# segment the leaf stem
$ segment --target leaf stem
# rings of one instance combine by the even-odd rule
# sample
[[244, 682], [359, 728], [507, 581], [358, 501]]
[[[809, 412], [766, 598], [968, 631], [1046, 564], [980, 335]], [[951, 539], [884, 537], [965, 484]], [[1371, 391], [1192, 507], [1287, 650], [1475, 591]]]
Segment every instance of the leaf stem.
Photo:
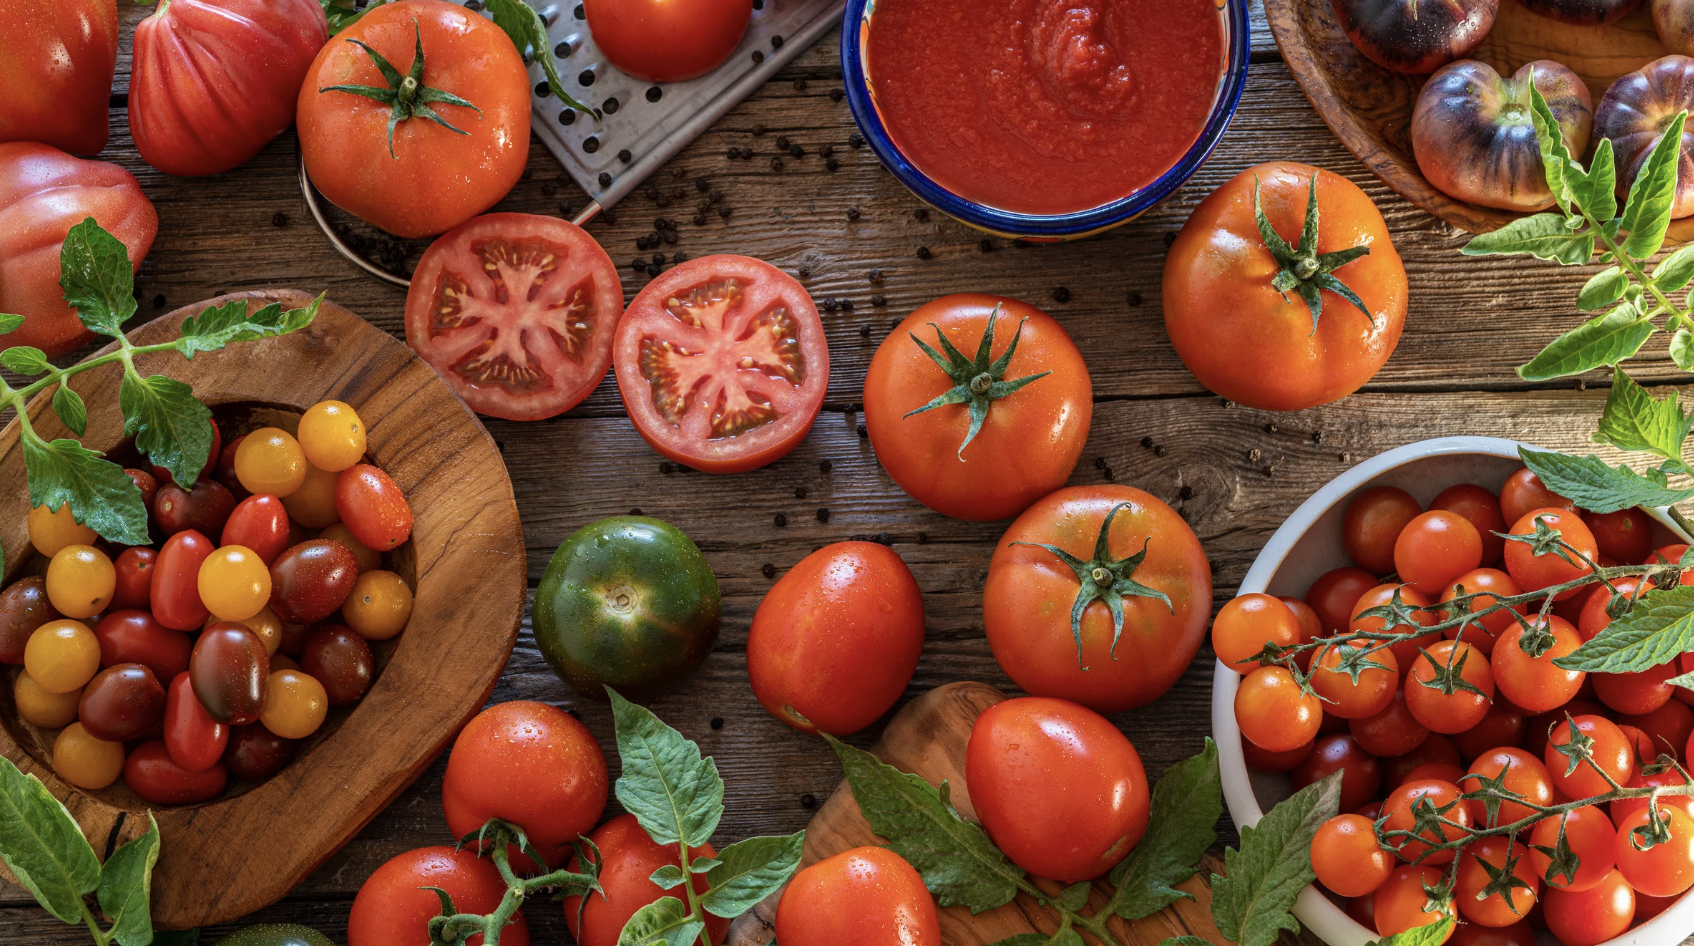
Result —
[[1059, 915], [1062, 922], [1087, 931], [1107, 946], [1125, 946], [1111, 933], [1106, 924], [1107, 916], [1086, 916], [1066, 908], [1059, 902], [1057, 897], [1049, 894], [1033, 884], [1028, 878], [1024, 877], [1017, 881], [1017, 885], [1021, 891]]
[[97, 946], [108, 946], [113, 937], [112, 933], [102, 930], [96, 918], [90, 910], [85, 902], [79, 904], [83, 918]]
[[684, 878], [682, 886], [685, 891], [691, 919], [700, 921], [702, 925], [699, 941], [706, 946], [714, 946], [710, 930], [706, 925], [702, 905], [702, 896], [695, 891], [693, 881], [694, 876], [690, 870], [690, 851], [686, 840], [679, 839], [678, 844], [681, 854], [680, 863]]

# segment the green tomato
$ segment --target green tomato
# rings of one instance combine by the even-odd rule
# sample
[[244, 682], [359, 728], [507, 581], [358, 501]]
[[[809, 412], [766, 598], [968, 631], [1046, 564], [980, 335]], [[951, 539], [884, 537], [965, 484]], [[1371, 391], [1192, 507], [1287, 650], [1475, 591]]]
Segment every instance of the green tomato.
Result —
[[220, 939], [214, 946], [334, 946], [331, 940], [314, 929], [296, 924], [265, 924], [242, 928]]
[[534, 603], [533, 626], [538, 646], [554, 672], [585, 697], [605, 701], [605, 685], [634, 701], [651, 700], [678, 687], [693, 675], [710, 652], [718, 633], [722, 605], [716, 580], [699, 548], [681, 531], [660, 520], [635, 515], [603, 519], [576, 532], [557, 549], [542, 578]]

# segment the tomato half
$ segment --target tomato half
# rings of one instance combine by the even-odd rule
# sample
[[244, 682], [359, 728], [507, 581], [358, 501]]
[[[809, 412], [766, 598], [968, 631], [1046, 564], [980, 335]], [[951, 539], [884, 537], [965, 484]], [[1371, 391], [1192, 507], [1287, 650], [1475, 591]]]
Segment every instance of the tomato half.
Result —
[[721, 255], [693, 259], [656, 277], [633, 299], [617, 329], [614, 360], [619, 392], [639, 434], [660, 453], [677, 462], [708, 472], [739, 472], [764, 466], [788, 454], [807, 436], [829, 385], [829, 355], [822, 325], [810, 296], [796, 280], [766, 262], [745, 257]]
[[810, 946], [869, 946], [892, 943], [901, 946], [939, 946], [943, 943], [935, 904], [918, 872], [899, 855], [883, 847], [863, 846], [826, 858], [800, 871], [787, 886], [776, 911], [775, 934], [778, 942], [806, 944]]
[[[411, 946], [428, 941], [428, 921], [442, 912], [441, 900], [428, 886], [445, 890], [460, 913], [488, 914], [498, 906], [507, 888], [494, 864], [469, 848], [457, 850], [448, 846], [431, 846], [400, 854], [378, 867], [359, 889], [348, 916], [347, 939], [349, 946]], [[526, 921], [520, 911], [500, 935], [501, 946], [529, 946], [530, 939]], [[467, 941], [467, 946], [481, 946], [484, 937], [478, 933]]]
[[109, 107], [119, 36], [116, 0], [11, 0], [0, 7], [0, 76], [6, 76], [7, 93], [0, 97], [0, 142], [32, 141], [78, 154], [92, 155], [102, 151], [109, 137], [110, 119]]
[[[864, 424], [879, 461], [901, 488], [924, 505], [949, 516], [976, 522], [1015, 516], [1031, 503], [1065, 484], [1082, 452], [1090, 427], [1093, 389], [1083, 357], [1060, 324], [1042, 311], [1016, 300], [981, 294], [948, 295], [919, 307], [885, 339], [872, 359], [865, 382]], [[929, 354], [946, 352], [942, 338], [972, 364], [951, 371], [941, 368]], [[936, 399], [950, 393], [963, 399], [928, 408]], [[979, 410], [985, 411], [979, 431], [970, 434]], [[1015, 344], [1016, 349], [1006, 366], [996, 364]], [[985, 352], [980, 347], [992, 327], [991, 348]], [[1023, 381], [1023, 386], [997, 394]]]
[[623, 311], [623, 294], [615, 264], [590, 234], [569, 222], [537, 214], [500, 213], [478, 216], [438, 238], [424, 254], [412, 278], [406, 305], [407, 343], [445, 379], [475, 412], [515, 420], [534, 420], [557, 415], [581, 402], [600, 383], [611, 363], [613, 335]]
[[595, 43], [613, 65], [637, 78], [660, 83], [693, 79], [717, 67], [735, 50], [746, 30], [753, 10], [753, 0], [584, 0], [585, 14]]

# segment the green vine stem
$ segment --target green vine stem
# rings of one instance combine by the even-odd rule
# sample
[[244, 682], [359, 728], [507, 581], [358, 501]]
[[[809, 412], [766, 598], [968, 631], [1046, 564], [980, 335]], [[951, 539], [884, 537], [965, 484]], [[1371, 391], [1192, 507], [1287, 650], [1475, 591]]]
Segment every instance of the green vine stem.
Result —
[[[498, 946], [502, 932], [512, 921], [528, 897], [548, 889], [560, 889], [566, 896], [581, 895], [585, 900], [589, 893], [602, 891], [598, 880], [598, 849], [585, 837], [576, 844], [576, 861], [587, 869], [584, 874], [562, 869], [527, 878], [518, 876], [510, 865], [509, 846], [515, 846], [537, 863], [543, 863], [520, 828], [499, 819], [491, 819], [486, 824], [460, 841], [460, 846], [481, 844], [507, 887], [495, 911], [485, 915], [457, 912], [449, 894], [440, 888], [428, 888], [440, 897], [443, 913], [431, 919], [428, 928], [431, 946], [462, 946], [473, 936], [482, 935], [484, 946]], [[594, 852], [593, 859], [586, 856], [585, 848]]]

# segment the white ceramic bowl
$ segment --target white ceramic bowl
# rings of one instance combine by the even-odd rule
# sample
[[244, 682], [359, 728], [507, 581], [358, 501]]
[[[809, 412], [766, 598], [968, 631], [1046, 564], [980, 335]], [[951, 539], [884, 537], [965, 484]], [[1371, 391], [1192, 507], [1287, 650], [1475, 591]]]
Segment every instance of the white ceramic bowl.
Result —
[[[1342, 522], [1348, 499], [1367, 486], [1388, 485], [1404, 488], [1425, 506], [1442, 490], [1458, 483], [1474, 483], [1497, 491], [1508, 475], [1522, 465], [1517, 453], [1520, 442], [1497, 438], [1464, 436], [1425, 440], [1393, 449], [1353, 467], [1318, 490], [1285, 521], [1256, 559], [1238, 591], [1302, 597], [1311, 583], [1325, 572], [1350, 564], [1341, 546]], [[1212, 705], [1213, 733], [1218, 745], [1224, 796], [1236, 826], [1255, 826], [1266, 809], [1292, 794], [1289, 777], [1248, 771], [1232, 706], [1241, 676], [1219, 661], [1215, 663]], [[1293, 912], [1306, 928], [1331, 946], [1364, 946], [1379, 936], [1353, 920], [1313, 885], [1301, 891]], [[1601, 946], [1675, 946], [1694, 931], [1694, 896], [1685, 896], [1660, 915]], [[1655, 546], [1689, 539], [1660, 508], [1645, 510], [1657, 521]], [[1543, 942], [1557, 943], [1543, 931]]]

